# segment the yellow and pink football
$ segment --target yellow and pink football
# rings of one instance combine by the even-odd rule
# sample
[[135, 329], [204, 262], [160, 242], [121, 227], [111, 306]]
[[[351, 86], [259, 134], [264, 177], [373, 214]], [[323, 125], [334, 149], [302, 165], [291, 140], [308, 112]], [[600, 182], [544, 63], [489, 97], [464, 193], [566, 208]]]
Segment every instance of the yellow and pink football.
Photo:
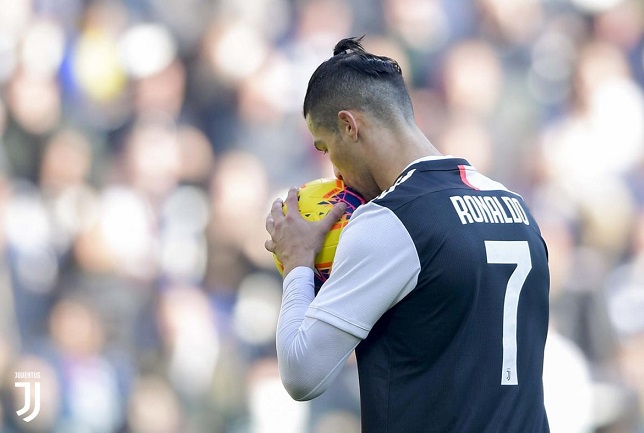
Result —
[[[347, 224], [351, 216], [357, 207], [365, 203], [364, 199], [354, 190], [346, 186], [341, 179], [323, 178], [307, 182], [298, 189], [298, 209], [301, 215], [308, 221], [317, 221], [323, 219], [334, 205], [342, 202], [347, 205], [347, 210], [326, 235], [322, 248], [315, 258], [315, 294], [330, 275], [335, 254], [341, 231]], [[282, 275], [284, 269], [283, 265], [274, 254], [274, 260], [278, 270]]]

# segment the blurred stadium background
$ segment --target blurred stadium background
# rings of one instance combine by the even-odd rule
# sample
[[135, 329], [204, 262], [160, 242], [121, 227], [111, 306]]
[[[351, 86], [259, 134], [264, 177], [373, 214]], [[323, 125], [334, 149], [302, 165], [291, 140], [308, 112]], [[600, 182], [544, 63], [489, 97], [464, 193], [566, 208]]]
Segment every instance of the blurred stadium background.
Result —
[[[315, 401], [296, 404], [282, 390], [276, 369], [274, 333], [281, 292], [279, 277], [264, 246], [264, 219], [271, 201], [288, 187], [331, 173], [328, 162], [315, 152], [300, 112], [308, 77], [341, 37], [365, 35], [366, 49], [398, 59], [406, 75], [420, 126], [441, 152], [467, 157], [473, 165], [523, 195], [536, 214], [549, 245], [552, 270], [552, 322], [543, 377], [553, 433], [644, 432], [644, 3], [640, 0], [29, 0], [0, 0], [0, 430], [4, 433], [359, 433], [359, 407], [354, 366], [350, 362], [332, 389]], [[15, 413], [24, 403], [24, 390], [15, 387], [15, 372], [39, 372], [42, 392], [40, 414], [27, 424]]]

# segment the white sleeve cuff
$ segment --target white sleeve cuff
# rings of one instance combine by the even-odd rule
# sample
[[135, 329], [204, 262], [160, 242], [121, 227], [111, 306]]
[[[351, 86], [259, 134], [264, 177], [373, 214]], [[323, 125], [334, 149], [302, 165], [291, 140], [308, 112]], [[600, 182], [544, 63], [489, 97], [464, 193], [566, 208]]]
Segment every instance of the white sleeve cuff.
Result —
[[[300, 266], [293, 269], [284, 277], [283, 284], [283, 288], [284, 296], [287, 296], [287, 293], [294, 290], [298, 286], [302, 285], [303, 291], [312, 293], [311, 300], [315, 297], [314, 286], [314, 272], [311, 268], [304, 266]], [[306, 290], [307, 285], [311, 290]]]

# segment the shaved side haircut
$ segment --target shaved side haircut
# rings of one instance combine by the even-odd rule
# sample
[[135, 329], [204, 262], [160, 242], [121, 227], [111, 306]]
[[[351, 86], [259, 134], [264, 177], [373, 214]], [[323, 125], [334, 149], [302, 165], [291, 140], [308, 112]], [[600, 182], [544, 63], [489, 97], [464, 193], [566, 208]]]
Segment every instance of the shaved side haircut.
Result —
[[303, 110], [304, 117], [310, 116], [314, 125], [333, 131], [338, 131], [338, 111], [354, 109], [368, 112], [384, 122], [396, 124], [402, 119], [409, 121], [413, 120], [413, 110], [412, 103], [403, 79], [401, 68], [395, 60], [387, 57], [374, 55], [365, 51], [361, 43], [362, 37], [342, 39], [334, 48], [332, 57], [321, 64], [311, 76], [304, 101]]

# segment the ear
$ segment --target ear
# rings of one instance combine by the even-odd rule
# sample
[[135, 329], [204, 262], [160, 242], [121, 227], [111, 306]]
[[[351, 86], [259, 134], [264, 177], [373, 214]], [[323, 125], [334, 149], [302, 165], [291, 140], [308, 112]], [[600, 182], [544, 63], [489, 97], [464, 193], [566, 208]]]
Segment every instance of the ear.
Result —
[[356, 117], [349, 110], [343, 110], [338, 113], [338, 117], [339, 127], [340, 132], [350, 137], [355, 141], [359, 140], [358, 139], [358, 123]]

